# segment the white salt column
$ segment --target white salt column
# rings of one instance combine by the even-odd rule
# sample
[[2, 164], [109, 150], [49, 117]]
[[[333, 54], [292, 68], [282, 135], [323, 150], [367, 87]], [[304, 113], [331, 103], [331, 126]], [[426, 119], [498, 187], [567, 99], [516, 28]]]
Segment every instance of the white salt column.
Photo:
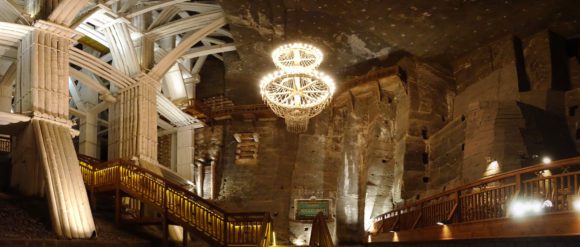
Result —
[[193, 165], [194, 143], [194, 130], [193, 126], [189, 125], [190, 126], [178, 127], [176, 135], [176, 172], [182, 177], [188, 180], [192, 181], [194, 180], [193, 171]]
[[114, 159], [123, 158], [128, 159], [135, 157], [153, 164], [157, 164], [157, 118], [156, 93], [159, 89], [159, 83], [145, 76], [140, 77], [137, 85], [120, 91], [117, 97], [117, 101], [109, 107], [109, 159]]
[[85, 155], [92, 157], [98, 158], [97, 155], [98, 145], [97, 139], [98, 141], [97, 135], [98, 133], [97, 115], [91, 113], [87, 113], [85, 117], [81, 118], [80, 125], [79, 148], [79, 153]]
[[9, 112], [11, 111], [12, 91], [12, 87], [10, 86], [0, 86], [0, 112]]
[[[20, 136], [16, 141], [16, 150], [33, 150], [31, 144], [35, 143], [36, 153], [34, 158], [29, 155], [21, 155], [14, 162], [27, 169], [13, 172], [13, 181], [26, 191], [34, 193], [40, 188], [45, 190], [52, 221], [52, 227], [58, 236], [62, 238], [89, 238], [95, 233], [95, 227], [78, 161], [75, 153], [72, 137], [71, 123], [69, 119], [69, 72], [68, 68], [70, 48], [79, 36], [72, 30], [43, 21], [37, 21], [34, 29], [21, 42], [19, 48], [18, 71], [16, 77], [16, 90], [14, 106], [15, 112], [33, 116], [32, 122], [25, 132], [33, 136]], [[39, 172], [42, 177], [42, 182], [37, 181], [34, 174]], [[65, 16], [70, 17], [68, 12]]]

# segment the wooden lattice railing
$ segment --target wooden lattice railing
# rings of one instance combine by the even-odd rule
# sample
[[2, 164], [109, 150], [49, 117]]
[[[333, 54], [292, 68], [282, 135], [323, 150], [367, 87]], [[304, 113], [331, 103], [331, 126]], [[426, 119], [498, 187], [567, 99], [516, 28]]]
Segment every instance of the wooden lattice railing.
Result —
[[334, 247], [331, 235], [327, 225], [326, 218], [323, 213], [324, 212], [319, 212], [316, 216], [313, 221], [311, 235], [309, 245], [311, 247]]
[[0, 136], [0, 152], [9, 153], [11, 152], [11, 142], [10, 137], [8, 137]]
[[183, 188], [168, 181], [154, 173], [135, 165], [131, 161], [119, 160], [97, 165], [90, 163], [91, 161], [85, 157], [80, 157], [80, 166], [85, 183], [92, 193], [96, 191], [113, 190], [122, 191], [130, 196], [143, 202], [164, 213], [169, 220], [183, 227], [187, 230], [198, 233], [207, 240], [221, 246], [269, 246], [271, 230], [271, 218], [267, 212], [248, 213], [228, 213], [202, 198]]
[[547, 214], [574, 210], [573, 204], [578, 198], [580, 174], [580, 157], [552, 162], [548, 164], [540, 164], [496, 175], [479, 180], [440, 194], [435, 195], [386, 213], [375, 218], [371, 233], [409, 230], [441, 224], [448, 224], [499, 219], [509, 217], [513, 212], [509, 209], [516, 200], [528, 203], [542, 203], [542, 213]]

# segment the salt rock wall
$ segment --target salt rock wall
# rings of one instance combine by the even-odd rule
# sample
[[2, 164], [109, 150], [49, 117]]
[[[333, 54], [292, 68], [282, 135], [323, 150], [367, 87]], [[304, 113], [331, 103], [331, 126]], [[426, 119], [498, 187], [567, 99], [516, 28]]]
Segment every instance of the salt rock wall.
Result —
[[[425, 190], [426, 186], [422, 181], [425, 174], [425, 163], [421, 155], [425, 152], [428, 135], [439, 130], [450, 117], [450, 99], [454, 94], [449, 72], [410, 58], [399, 60], [400, 73], [374, 77], [359, 77], [350, 89], [337, 94], [331, 107], [311, 120], [308, 132], [297, 135], [287, 132], [282, 120], [248, 122], [237, 120], [229, 120], [221, 123], [224, 130], [224, 143], [216, 176], [219, 188], [218, 203], [232, 211], [265, 210], [272, 212], [275, 218], [274, 228], [280, 241], [301, 244], [308, 243], [311, 221], [296, 219], [295, 200], [312, 199], [330, 200], [331, 229], [339, 243], [359, 242], [364, 232], [370, 225], [372, 218], [391, 209], [406, 198], [413, 198]], [[256, 165], [236, 165], [234, 133], [254, 132], [259, 135], [258, 159]], [[196, 147], [196, 152], [204, 149]]]
[[[577, 89], [571, 89], [575, 82], [574, 65], [569, 65], [570, 59], [564, 54], [566, 39], [554, 33], [543, 31], [524, 38], [508, 37], [479, 48], [458, 59], [454, 65], [457, 95], [453, 100], [453, 120], [429, 139], [428, 152], [429, 162], [427, 172], [429, 179], [427, 194], [437, 193], [480, 178], [538, 163], [543, 156], [559, 159], [578, 155], [572, 138], [577, 137], [577, 123], [576, 108], [579, 103]], [[568, 75], [567, 71], [571, 71], [570, 77], [566, 78], [561, 75]]]

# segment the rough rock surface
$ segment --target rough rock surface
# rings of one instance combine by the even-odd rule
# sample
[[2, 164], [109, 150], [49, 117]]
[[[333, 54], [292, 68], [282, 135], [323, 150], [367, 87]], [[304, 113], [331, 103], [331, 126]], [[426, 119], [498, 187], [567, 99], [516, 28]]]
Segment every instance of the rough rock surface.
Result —
[[406, 1], [349, 0], [341, 1], [326, 0], [315, 1], [263, 0], [258, 1], [218, 0], [223, 8], [237, 48], [239, 59], [224, 59], [235, 95], [245, 95], [233, 101], [237, 103], [258, 102], [259, 97], [247, 89], [257, 89], [257, 83], [263, 75], [274, 68], [270, 58], [270, 52], [281, 43], [296, 41], [313, 43], [325, 52], [325, 61], [321, 68], [338, 77], [352, 70], [353, 65], [376, 62], [395, 55], [401, 52], [408, 53], [416, 57], [444, 64], [450, 64], [468, 52], [508, 35], [527, 36], [542, 28], [550, 27], [559, 32], [567, 30], [579, 30], [577, 2], [564, 0], [550, 1], [537, 1], [513, 0], [497, 2], [493, 1], [458, 1], [452, 0], [433, 2], [420, 0]]

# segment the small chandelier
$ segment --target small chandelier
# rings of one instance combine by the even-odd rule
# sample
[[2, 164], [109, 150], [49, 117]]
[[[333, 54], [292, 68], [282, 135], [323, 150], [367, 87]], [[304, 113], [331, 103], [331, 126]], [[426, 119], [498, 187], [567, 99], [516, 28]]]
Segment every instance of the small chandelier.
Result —
[[316, 70], [323, 60], [323, 55], [321, 51], [315, 47], [307, 44], [294, 43], [281, 46], [272, 52], [272, 59], [279, 70], [265, 76], [260, 83], [260, 92], [264, 101], [273, 111], [277, 115], [284, 118], [289, 132], [297, 133], [301, 133], [307, 130], [309, 119], [319, 114], [330, 102], [335, 89], [335, 84], [331, 77]]

